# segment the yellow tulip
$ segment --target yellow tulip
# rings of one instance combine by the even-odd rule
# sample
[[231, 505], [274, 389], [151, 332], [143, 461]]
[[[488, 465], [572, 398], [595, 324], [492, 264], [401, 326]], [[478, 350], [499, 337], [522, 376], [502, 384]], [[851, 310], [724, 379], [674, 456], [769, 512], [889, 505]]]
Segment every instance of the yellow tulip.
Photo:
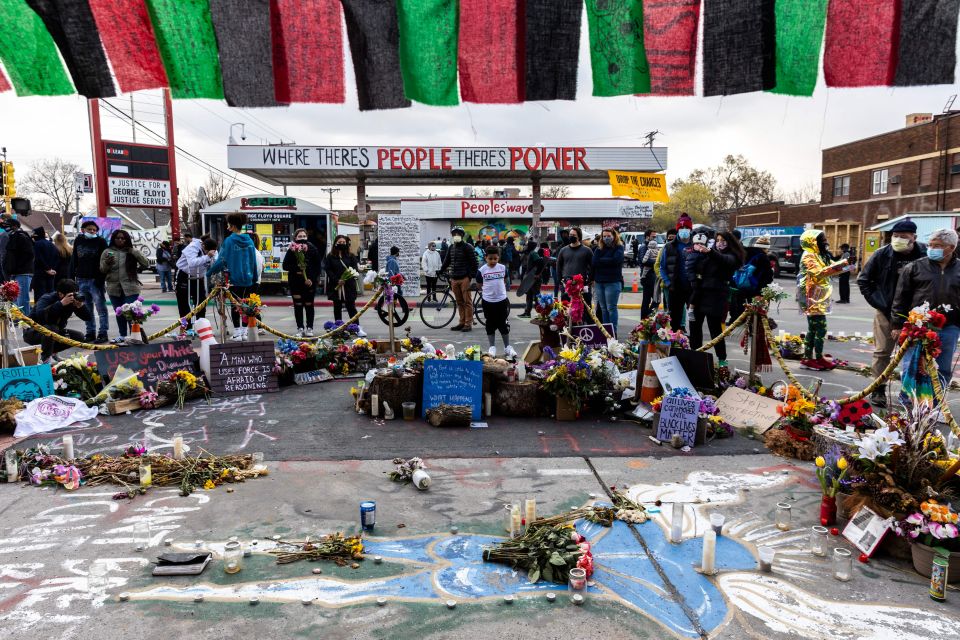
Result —
[[842, 471], [846, 469], [848, 467], [848, 463], [846, 459], [842, 457], [838, 460], [837, 465], [838, 469]]
[[819, 456], [815, 459], [815, 463], [818, 468], [823, 468], [825, 465], [825, 461], [823, 457]]

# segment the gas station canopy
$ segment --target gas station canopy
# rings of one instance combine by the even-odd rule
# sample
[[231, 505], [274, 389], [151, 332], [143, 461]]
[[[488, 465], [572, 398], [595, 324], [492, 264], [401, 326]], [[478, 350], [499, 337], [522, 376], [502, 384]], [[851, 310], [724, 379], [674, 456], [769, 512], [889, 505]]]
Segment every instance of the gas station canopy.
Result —
[[404, 147], [370, 146], [228, 145], [228, 164], [230, 169], [270, 184], [281, 186], [350, 185], [526, 185], [537, 181], [541, 184], [589, 185], [609, 184], [608, 170], [648, 172], [664, 172], [667, 168], [667, 147]]

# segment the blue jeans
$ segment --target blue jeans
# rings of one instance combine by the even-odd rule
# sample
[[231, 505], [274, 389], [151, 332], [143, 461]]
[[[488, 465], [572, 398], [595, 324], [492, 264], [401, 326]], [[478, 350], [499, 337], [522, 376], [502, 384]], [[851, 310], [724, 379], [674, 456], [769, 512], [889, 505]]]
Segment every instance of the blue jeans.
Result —
[[172, 274], [171, 270], [167, 269], [168, 270], [158, 270], [159, 277], [162, 291], [164, 292], [173, 291], [173, 285]]
[[29, 315], [31, 310], [30, 299], [31, 286], [33, 274], [22, 274], [13, 276], [13, 280], [19, 285], [19, 294], [16, 303], [17, 305], [25, 315]]
[[[114, 309], [118, 308], [124, 304], [136, 301], [139, 296], [136, 294], [124, 296], [115, 296], [111, 294], [109, 297], [111, 304]], [[128, 332], [128, 321], [122, 316], [116, 316], [120, 337], [126, 337]]]
[[[105, 292], [102, 284], [92, 278], [77, 278], [78, 290], [85, 298], [85, 304], [90, 314], [90, 319], [86, 321], [86, 333], [87, 337], [98, 335], [106, 338], [108, 331], [108, 315], [105, 300]], [[99, 322], [99, 334], [97, 334], [97, 318]]]
[[941, 340], [941, 353], [936, 359], [940, 381], [945, 391], [947, 389], [953, 374], [952, 369], [954, 356], [956, 351], [958, 339], [960, 339], [960, 327], [951, 324], [947, 324], [938, 332]]
[[622, 283], [618, 281], [616, 282], [596, 282], [594, 286], [594, 290], [595, 297], [602, 311], [603, 322], [612, 324], [616, 336], [619, 317], [618, 312], [618, 303], [622, 288]]

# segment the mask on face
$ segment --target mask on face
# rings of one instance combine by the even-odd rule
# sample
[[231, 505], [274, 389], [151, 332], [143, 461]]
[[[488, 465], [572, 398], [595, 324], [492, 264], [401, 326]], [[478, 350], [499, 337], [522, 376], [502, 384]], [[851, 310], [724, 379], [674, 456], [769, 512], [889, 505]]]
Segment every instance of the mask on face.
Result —
[[88, 239], [94, 239], [99, 235], [96, 233], [84, 232], [84, 236]]
[[931, 247], [927, 249], [927, 256], [932, 260], [938, 262], [943, 259], [945, 254], [944, 249], [940, 248], [933, 248]]
[[603, 243], [608, 247], [613, 246], [615, 240], [611, 237], [604, 237], [603, 239]]
[[336, 246], [340, 249], [345, 249], [347, 245], [345, 244], [347, 243], [338, 242]]
[[463, 241], [462, 237], [458, 236], [453, 236], [452, 241], [455, 243], [459, 243]]
[[579, 242], [579, 238], [576, 236], [570, 236], [569, 238], [569, 242], [571, 245], [575, 245]]
[[691, 231], [687, 229], [682, 229], [678, 231], [678, 236], [681, 241], [685, 242], [690, 239]]
[[905, 252], [910, 250], [912, 243], [909, 239], [896, 237], [891, 238], [891, 246], [895, 252]]
[[307, 241], [307, 238], [305, 237], [297, 237], [296, 240], [296, 242], [301, 243], [303, 243]]

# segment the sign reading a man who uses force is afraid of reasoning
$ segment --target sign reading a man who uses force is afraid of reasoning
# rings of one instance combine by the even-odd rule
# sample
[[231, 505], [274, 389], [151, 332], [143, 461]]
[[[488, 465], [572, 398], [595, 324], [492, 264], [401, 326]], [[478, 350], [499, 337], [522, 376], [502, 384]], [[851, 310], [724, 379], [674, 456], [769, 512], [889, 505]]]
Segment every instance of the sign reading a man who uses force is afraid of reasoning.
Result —
[[278, 390], [278, 382], [274, 370], [275, 354], [273, 341], [234, 343], [210, 345], [210, 383], [212, 392], [229, 396], [273, 392]]

